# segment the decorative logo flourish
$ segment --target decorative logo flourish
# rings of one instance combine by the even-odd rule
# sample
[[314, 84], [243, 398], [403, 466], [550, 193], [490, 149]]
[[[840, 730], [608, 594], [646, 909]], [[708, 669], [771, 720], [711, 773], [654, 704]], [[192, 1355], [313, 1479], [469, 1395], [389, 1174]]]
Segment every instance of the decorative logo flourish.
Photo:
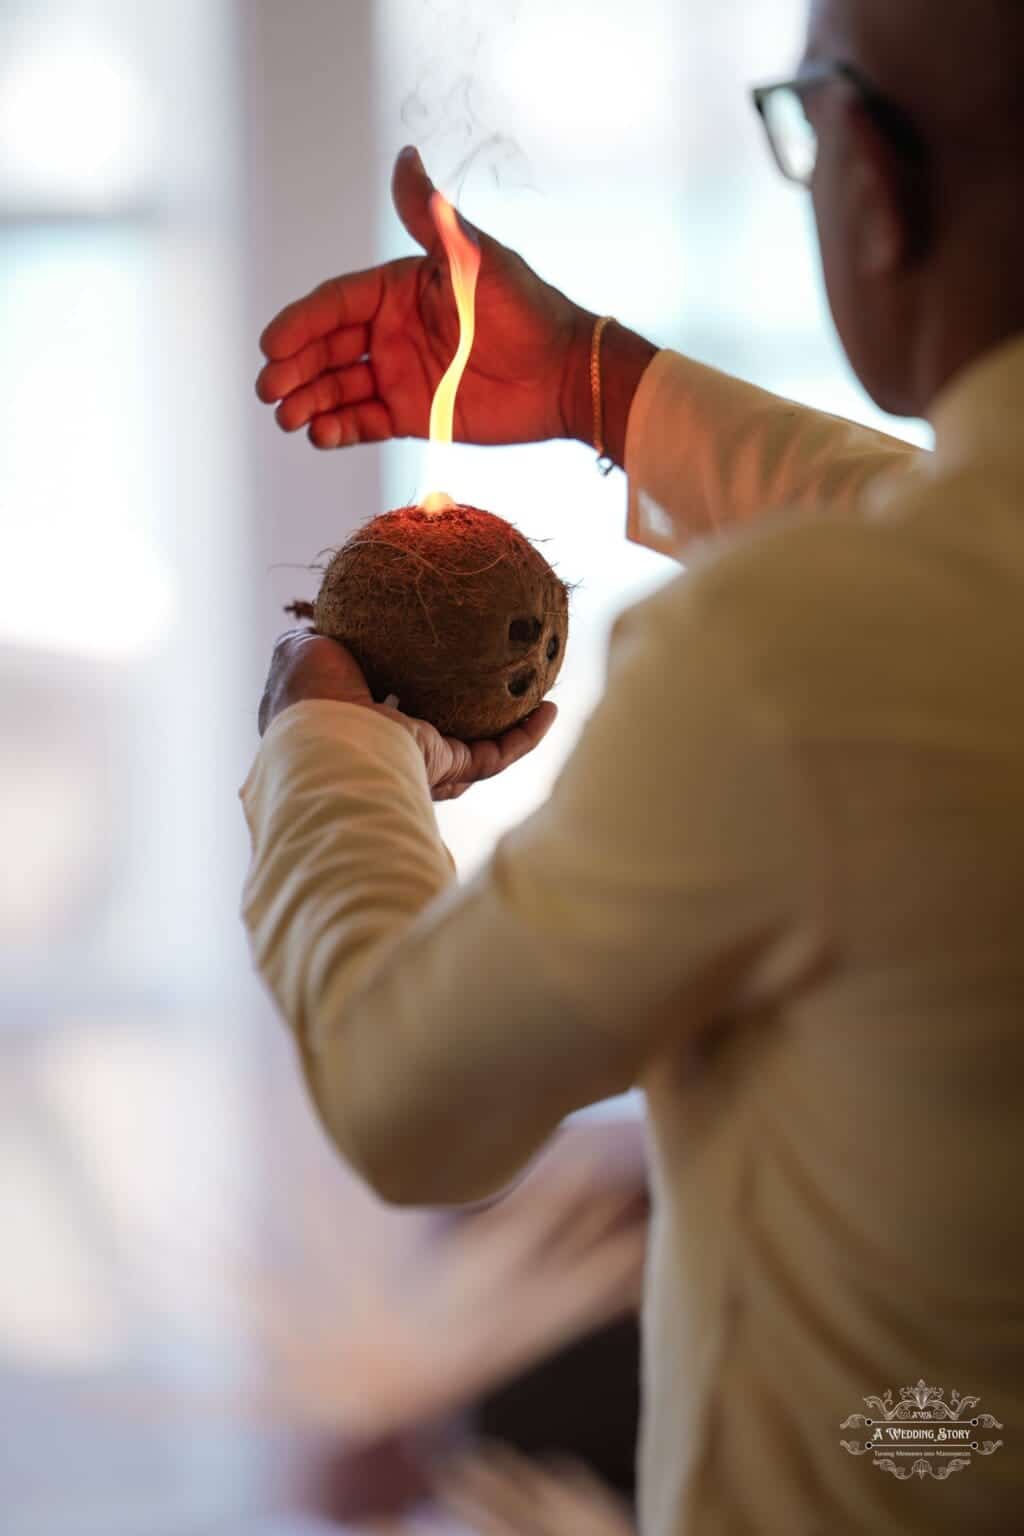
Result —
[[954, 1473], [969, 1468], [975, 1456], [991, 1456], [1004, 1445], [1003, 1440], [980, 1439], [979, 1430], [1002, 1430], [1005, 1426], [988, 1413], [975, 1413], [981, 1398], [953, 1391], [947, 1399], [943, 1388], [928, 1386], [922, 1378], [915, 1387], [901, 1387], [898, 1399], [891, 1389], [863, 1400], [871, 1415], [855, 1413], [842, 1422], [840, 1429], [869, 1429], [871, 1433], [865, 1440], [840, 1440], [841, 1447], [853, 1456], [872, 1455], [875, 1466], [902, 1481], [916, 1477], [944, 1481]]

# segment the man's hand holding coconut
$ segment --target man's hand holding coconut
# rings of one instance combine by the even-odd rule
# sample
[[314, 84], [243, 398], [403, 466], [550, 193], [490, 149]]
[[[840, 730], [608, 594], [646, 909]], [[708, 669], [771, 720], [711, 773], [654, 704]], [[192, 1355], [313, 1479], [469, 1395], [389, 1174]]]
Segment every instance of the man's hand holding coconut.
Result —
[[557, 715], [557, 707], [549, 702], [541, 704], [522, 725], [508, 730], [499, 738], [468, 743], [443, 735], [428, 722], [403, 714], [390, 703], [376, 704], [362, 671], [345, 646], [309, 630], [299, 629], [284, 634], [275, 651], [258, 718], [261, 736], [279, 713], [295, 704], [315, 699], [365, 706], [403, 725], [421, 749], [433, 800], [439, 802], [458, 798], [475, 783], [495, 776], [532, 751], [548, 733]]

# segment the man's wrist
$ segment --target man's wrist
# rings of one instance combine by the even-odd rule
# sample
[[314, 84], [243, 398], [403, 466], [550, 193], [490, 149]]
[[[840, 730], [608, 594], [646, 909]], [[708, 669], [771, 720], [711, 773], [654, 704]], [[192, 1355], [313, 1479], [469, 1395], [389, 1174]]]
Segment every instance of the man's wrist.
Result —
[[[642, 376], [659, 349], [640, 335], [615, 322], [605, 327], [600, 352], [603, 442], [605, 454], [621, 467], [625, 462], [626, 437], [631, 406]], [[575, 330], [566, 376], [563, 406], [567, 437], [594, 447], [594, 405], [591, 372], [593, 337], [598, 316], [580, 309], [576, 317]]]

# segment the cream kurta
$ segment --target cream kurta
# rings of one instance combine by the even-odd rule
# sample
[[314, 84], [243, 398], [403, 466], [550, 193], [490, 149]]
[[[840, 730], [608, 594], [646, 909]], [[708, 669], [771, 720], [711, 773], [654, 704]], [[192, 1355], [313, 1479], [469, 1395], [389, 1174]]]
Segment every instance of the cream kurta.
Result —
[[[422, 1204], [476, 1200], [506, 1183], [568, 1112], [638, 1082], [647, 1092], [654, 1151], [655, 1212], [648, 1269], [641, 1503], [644, 1536], [822, 1535], [1015, 1531], [1024, 1502], [1024, 1220], [1014, 1184], [1021, 1171], [1024, 1038], [1024, 342], [969, 369], [938, 406], [935, 456], [794, 405], [664, 352], [642, 378], [629, 423], [630, 537], [667, 551], [786, 506], [755, 531], [705, 542], [687, 573], [625, 614], [612, 631], [606, 693], [545, 806], [503, 840], [480, 875], [460, 886], [439, 836], [419, 749], [401, 725], [358, 706], [303, 703], [273, 722], [242, 795], [255, 847], [243, 905], [257, 963], [297, 1038], [310, 1091], [336, 1145], [387, 1199]], [[841, 1423], [864, 1399], [919, 1381], [974, 1395], [1005, 1424], [1005, 1449], [944, 1481], [901, 1481], [840, 1449]]]

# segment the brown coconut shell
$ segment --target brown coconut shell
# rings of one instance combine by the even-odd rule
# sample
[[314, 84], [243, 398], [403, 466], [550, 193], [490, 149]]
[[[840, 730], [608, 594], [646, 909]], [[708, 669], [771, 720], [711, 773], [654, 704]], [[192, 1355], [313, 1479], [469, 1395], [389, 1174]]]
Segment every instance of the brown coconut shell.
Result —
[[415, 505], [378, 516], [359, 529], [332, 559], [313, 610], [316, 630], [345, 644], [361, 667], [377, 703], [395, 694], [403, 712], [431, 722], [441, 733], [469, 741], [494, 737], [522, 721], [544, 699], [560, 673], [568, 637], [568, 588], [531, 542], [505, 520], [480, 509], [458, 505], [433, 514]]

